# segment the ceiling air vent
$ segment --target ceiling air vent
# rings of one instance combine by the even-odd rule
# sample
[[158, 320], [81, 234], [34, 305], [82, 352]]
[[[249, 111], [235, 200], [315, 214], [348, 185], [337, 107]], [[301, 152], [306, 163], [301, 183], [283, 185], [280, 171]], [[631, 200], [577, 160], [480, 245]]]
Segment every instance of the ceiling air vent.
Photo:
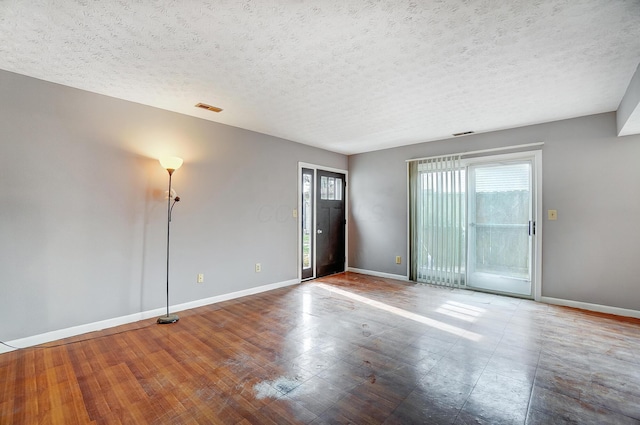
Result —
[[475, 132], [473, 131], [468, 131], [466, 132], [456, 133], [452, 135], [455, 137], [466, 135], [472, 134]]
[[217, 107], [202, 103], [197, 103], [195, 106], [195, 107], [207, 110], [218, 113], [222, 111], [223, 109]]

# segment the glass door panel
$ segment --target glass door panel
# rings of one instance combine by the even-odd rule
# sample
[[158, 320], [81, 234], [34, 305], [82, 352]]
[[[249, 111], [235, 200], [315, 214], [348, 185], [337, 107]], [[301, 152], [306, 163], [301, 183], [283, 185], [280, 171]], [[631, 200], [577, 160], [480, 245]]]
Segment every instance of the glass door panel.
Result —
[[303, 280], [313, 278], [315, 269], [314, 264], [314, 201], [314, 170], [302, 168], [302, 200], [301, 204], [302, 208], [302, 252], [301, 254], [302, 262], [301, 266], [302, 270], [301, 276]]
[[531, 271], [532, 257], [532, 242], [530, 233], [533, 213], [532, 190], [532, 161], [520, 161], [507, 163], [474, 165], [469, 166], [468, 221], [468, 267], [467, 284], [469, 288], [532, 297]]

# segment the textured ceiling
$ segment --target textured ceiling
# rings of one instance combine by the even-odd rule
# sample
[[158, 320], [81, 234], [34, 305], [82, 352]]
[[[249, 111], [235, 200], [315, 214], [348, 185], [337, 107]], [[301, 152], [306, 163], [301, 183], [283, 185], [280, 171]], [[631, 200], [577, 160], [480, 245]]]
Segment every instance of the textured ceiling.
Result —
[[[355, 153], [450, 137], [452, 133], [471, 130], [482, 132], [616, 110], [640, 60], [640, 0], [229, 0], [207, 1], [185, 0], [68, 0], [0, 0], [0, 69], [293, 140], [343, 153]], [[224, 108], [219, 114], [193, 108], [198, 101]]]

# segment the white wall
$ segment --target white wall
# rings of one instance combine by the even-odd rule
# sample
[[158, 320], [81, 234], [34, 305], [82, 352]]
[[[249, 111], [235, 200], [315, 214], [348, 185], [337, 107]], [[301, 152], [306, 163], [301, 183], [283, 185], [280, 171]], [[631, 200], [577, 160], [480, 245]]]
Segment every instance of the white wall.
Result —
[[[165, 304], [166, 204], [164, 196], [169, 177], [156, 161], [159, 156], [172, 154], [184, 157], [185, 165], [174, 174], [174, 187], [183, 200], [175, 206], [172, 225], [171, 304], [178, 304], [297, 278], [297, 226], [291, 212], [297, 205], [297, 161], [345, 169], [347, 157], [265, 135], [0, 71], [0, 176], [2, 196], [0, 202], [0, 340], [7, 341], [159, 308]], [[205, 284], [196, 285], [196, 274], [205, 273]], [[254, 263], [262, 263], [262, 273], [254, 273]]]
[[[350, 188], [350, 242], [349, 263], [351, 267], [385, 273], [406, 275], [407, 244], [407, 226], [406, 159], [544, 141], [543, 154], [543, 210], [558, 209], [558, 220], [551, 222], [543, 218], [543, 257], [542, 296], [635, 310], [640, 309], [640, 135], [617, 137], [615, 112], [550, 123], [409, 146], [349, 156]], [[402, 255], [403, 265], [395, 265], [396, 255]]]

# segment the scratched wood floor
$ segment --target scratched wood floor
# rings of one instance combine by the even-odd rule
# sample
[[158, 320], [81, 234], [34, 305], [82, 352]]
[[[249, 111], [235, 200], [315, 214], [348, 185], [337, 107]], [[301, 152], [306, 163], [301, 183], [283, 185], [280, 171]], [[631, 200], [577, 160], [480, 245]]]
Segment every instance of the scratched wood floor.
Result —
[[373, 424], [452, 423], [457, 424], [640, 423], [640, 322], [481, 293], [428, 287], [351, 273], [345, 273], [253, 296], [182, 312], [178, 324], [160, 326], [148, 320], [0, 355], [0, 424], [277, 424], [302, 423], [325, 424]]

